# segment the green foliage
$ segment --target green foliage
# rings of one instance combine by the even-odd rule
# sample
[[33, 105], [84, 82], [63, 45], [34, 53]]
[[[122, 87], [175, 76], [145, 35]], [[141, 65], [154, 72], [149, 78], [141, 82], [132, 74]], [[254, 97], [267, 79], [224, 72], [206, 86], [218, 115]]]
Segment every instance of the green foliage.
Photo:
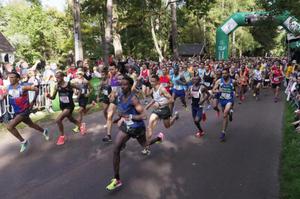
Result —
[[38, 59], [54, 60], [58, 61], [62, 56], [72, 48], [72, 33], [70, 29], [71, 22], [71, 18], [55, 10], [43, 10], [42, 6], [35, 5], [31, 5], [25, 2], [21, 3], [11, 3], [4, 7], [0, 7], [0, 17], [2, 21], [0, 25], [0, 31], [4, 33], [15, 47], [17, 50], [16, 54], [18, 58], [24, 58], [31, 63]]
[[300, 139], [299, 134], [296, 133], [295, 130], [291, 124], [294, 118], [293, 110], [292, 105], [286, 104], [284, 122], [284, 129], [283, 142], [283, 148], [281, 156], [280, 181], [280, 198], [285, 199], [296, 199], [300, 198], [300, 168]]

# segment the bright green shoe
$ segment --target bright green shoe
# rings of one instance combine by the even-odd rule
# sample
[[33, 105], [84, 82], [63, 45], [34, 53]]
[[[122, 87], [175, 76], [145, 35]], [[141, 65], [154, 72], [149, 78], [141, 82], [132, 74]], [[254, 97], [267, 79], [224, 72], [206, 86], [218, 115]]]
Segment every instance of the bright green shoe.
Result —
[[23, 153], [28, 147], [29, 143], [26, 139], [25, 143], [21, 143], [20, 153]]
[[48, 129], [44, 129], [43, 134], [44, 137], [46, 141], [50, 141], [48, 140], [50, 139]]
[[122, 182], [121, 181], [114, 178], [115, 179], [112, 179], [110, 184], [105, 188], [110, 191], [114, 190], [119, 187], [122, 186]]
[[73, 130], [74, 133], [79, 133], [80, 129], [79, 131], [79, 127], [76, 126]]

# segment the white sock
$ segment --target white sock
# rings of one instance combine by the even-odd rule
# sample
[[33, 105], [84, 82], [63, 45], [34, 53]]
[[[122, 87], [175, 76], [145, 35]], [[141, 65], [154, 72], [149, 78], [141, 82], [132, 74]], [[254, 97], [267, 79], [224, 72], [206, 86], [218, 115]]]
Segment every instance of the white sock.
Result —
[[20, 143], [24, 144], [28, 141], [26, 140], [24, 140]]

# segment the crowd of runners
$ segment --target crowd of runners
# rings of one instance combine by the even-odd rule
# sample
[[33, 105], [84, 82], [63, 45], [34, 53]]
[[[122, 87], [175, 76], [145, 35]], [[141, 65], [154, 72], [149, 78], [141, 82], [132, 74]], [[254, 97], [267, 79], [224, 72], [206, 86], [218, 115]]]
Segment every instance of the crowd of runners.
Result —
[[[60, 135], [56, 142], [57, 146], [65, 144], [66, 138], [63, 122], [65, 118], [74, 124], [73, 132], [79, 132], [85, 136], [88, 125], [84, 122], [84, 116], [97, 102], [102, 104], [105, 121], [98, 121], [105, 127], [106, 135], [101, 139], [105, 143], [114, 142], [113, 159], [114, 177], [106, 188], [109, 190], [113, 190], [122, 185], [119, 172], [120, 168], [120, 153], [126, 146], [126, 142], [131, 138], [135, 138], [142, 147], [141, 154], [150, 155], [152, 145], [164, 141], [164, 132], [156, 132], [156, 126], [161, 119], [165, 128], [172, 128], [176, 120], [180, 119], [178, 103], [174, 103], [179, 99], [185, 111], [191, 111], [191, 117], [195, 126], [195, 139], [200, 139], [206, 134], [201, 125], [207, 118], [205, 112], [209, 110], [216, 112], [216, 117], [224, 120], [220, 129], [219, 136], [220, 142], [225, 142], [229, 122], [233, 121], [234, 107], [247, 101], [246, 97], [252, 97], [258, 101], [262, 98], [260, 94], [262, 89], [272, 88], [274, 92], [274, 103], [278, 103], [280, 89], [291, 84], [291, 80], [300, 79], [300, 68], [295, 61], [288, 62], [283, 58], [244, 58], [227, 61], [217, 61], [192, 58], [180, 61], [171, 61], [167, 60], [160, 63], [149, 61], [138, 61], [131, 59], [121, 63], [113, 62], [107, 67], [101, 64], [91, 70], [87, 67], [82, 66], [82, 62], [77, 62], [77, 68], [74, 63], [66, 72], [59, 70], [55, 71], [54, 77], [56, 85], [52, 92], [46, 94], [47, 98], [54, 99], [58, 94], [61, 111], [56, 121]], [[22, 80], [20, 73], [15, 70], [11, 70], [6, 74], [10, 84], [4, 88], [0, 94], [0, 100], [8, 96], [9, 102], [14, 110], [14, 117], [7, 123], [7, 130], [21, 142], [20, 152], [24, 152], [28, 147], [28, 141], [22, 137], [16, 127], [22, 122], [38, 131], [48, 141], [51, 136], [47, 130], [32, 122], [30, 118], [31, 109], [36, 99], [36, 94], [31, 101], [27, 92], [38, 93], [38, 87], [34, 84]], [[79, 113], [78, 119], [73, 116], [75, 105], [73, 95], [78, 95]], [[101, 84], [96, 90], [89, 84], [92, 76], [100, 79]], [[89, 96], [93, 92], [100, 93], [99, 97], [87, 108]], [[119, 129], [116, 136], [112, 137], [112, 125], [117, 125]], [[252, 95], [245, 95], [248, 91]], [[146, 113], [150, 109], [151, 114]]]

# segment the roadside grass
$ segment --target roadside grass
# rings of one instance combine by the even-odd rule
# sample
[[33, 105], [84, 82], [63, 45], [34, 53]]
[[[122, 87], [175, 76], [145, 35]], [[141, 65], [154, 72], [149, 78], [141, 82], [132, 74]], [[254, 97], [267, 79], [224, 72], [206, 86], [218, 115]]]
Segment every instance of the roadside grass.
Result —
[[[62, 111], [58, 111], [53, 113], [49, 113], [45, 111], [41, 111], [34, 114], [31, 114], [30, 117], [33, 121], [35, 123], [41, 124], [44, 123], [54, 122], [57, 117], [61, 112]], [[91, 110], [86, 114], [89, 114], [97, 112], [102, 110], [102, 106], [101, 104], [97, 104], [96, 106], [91, 108]], [[6, 132], [6, 127], [5, 125], [1, 123], [0, 126], [0, 132]], [[78, 112], [77, 111], [79, 108], [77, 105], [74, 110], [74, 114], [75, 118], [78, 116]], [[26, 125], [22, 123], [20, 124], [19, 124], [17, 128], [20, 129], [22, 129], [26, 127]]]
[[291, 124], [294, 120], [294, 108], [290, 104], [286, 103], [285, 107], [284, 116], [284, 129], [282, 147], [281, 159], [280, 174], [280, 199], [300, 199], [300, 134], [296, 133], [294, 126]]

